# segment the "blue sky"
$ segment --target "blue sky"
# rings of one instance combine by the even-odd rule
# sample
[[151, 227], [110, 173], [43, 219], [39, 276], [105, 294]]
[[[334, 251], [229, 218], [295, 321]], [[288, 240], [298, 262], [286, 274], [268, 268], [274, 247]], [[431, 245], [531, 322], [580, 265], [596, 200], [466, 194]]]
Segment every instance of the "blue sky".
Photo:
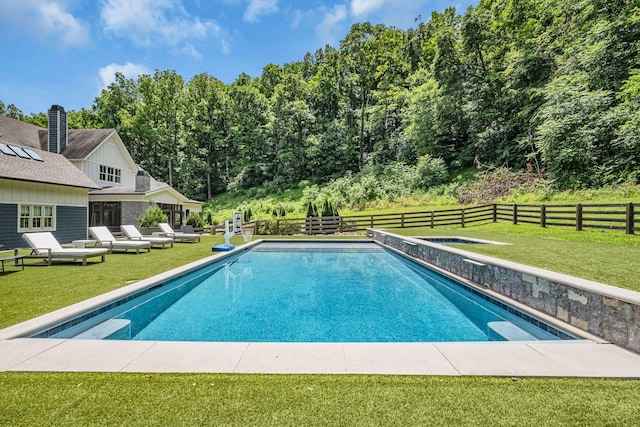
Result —
[[433, 11], [441, 11], [453, 5], [460, 14], [478, 1], [464, 0], [0, 0], [0, 100], [7, 104], [14, 104], [26, 114], [45, 112], [53, 104], [63, 105], [67, 111], [88, 108], [118, 70], [132, 79], [141, 74], [152, 74], [157, 70], [174, 70], [188, 81], [195, 75], [205, 72], [227, 83], [234, 81], [242, 71], [256, 78], [267, 63], [282, 64], [302, 60], [306, 52], [312, 53], [328, 44], [337, 47], [353, 23], [368, 21], [374, 24], [382, 23], [404, 29], [416, 26], [415, 18], [420, 15], [427, 21]]

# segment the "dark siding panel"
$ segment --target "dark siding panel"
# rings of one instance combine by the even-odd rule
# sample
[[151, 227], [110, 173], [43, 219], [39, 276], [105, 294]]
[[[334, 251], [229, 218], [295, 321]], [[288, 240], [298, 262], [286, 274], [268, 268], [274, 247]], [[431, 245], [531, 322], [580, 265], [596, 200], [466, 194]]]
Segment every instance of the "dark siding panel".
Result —
[[74, 240], [86, 239], [88, 230], [87, 225], [87, 207], [79, 207], [57, 206], [56, 211], [57, 231], [53, 233], [56, 238], [61, 244], [68, 243]]
[[[74, 240], [83, 239], [87, 239], [87, 207], [56, 206], [56, 212], [57, 230], [53, 233], [56, 238], [61, 244], [68, 243]], [[18, 206], [14, 204], [0, 204], [0, 244], [5, 246], [1, 249], [24, 248], [28, 246], [22, 239], [22, 233], [17, 233], [18, 225]]]
[[25, 247], [26, 245], [22, 239], [21, 234], [17, 233], [18, 225], [18, 206], [15, 204], [0, 204], [0, 244], [5, 245], [1, 250], [19, 247]]

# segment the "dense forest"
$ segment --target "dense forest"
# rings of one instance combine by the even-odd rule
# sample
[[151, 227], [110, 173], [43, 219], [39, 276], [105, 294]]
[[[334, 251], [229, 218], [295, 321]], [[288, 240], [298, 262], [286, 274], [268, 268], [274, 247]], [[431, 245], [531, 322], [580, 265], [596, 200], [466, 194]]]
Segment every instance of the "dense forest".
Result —
[[[452, 7], [427, 19], [417, 16], [415, 28], [405, 30], [367, 23], [355, 24], [337, 47], [326, 46], [296, 62], [282, 65], [267, 64], [258, 78], [243, 74], [229, 85], [204, 72], [187, 81], [174, 71], [162, 70], [130, 80], [119, 73], [89, 109], [69, 112], [69, 126], [77, 128], [116, 128], [135, 160], [156, 178], [166, 181], [193, 199], [206, 200], [229, 189], [265, 187], [275, 191], [304, 183], [323, 185], [354, 176], [402, 176], [413, 173], [409, 186], [425, 188], [438, 183], [446, 172], [474, 165], [505, 167], [545, 176], [559, 189], [596, 187], [608, 184], [640, 181], [640, 0], [483, 0], [460, 16]], [[25, 117], [12, 105], [0, 104], [0, 112], [46, 127], [46, 113]]]

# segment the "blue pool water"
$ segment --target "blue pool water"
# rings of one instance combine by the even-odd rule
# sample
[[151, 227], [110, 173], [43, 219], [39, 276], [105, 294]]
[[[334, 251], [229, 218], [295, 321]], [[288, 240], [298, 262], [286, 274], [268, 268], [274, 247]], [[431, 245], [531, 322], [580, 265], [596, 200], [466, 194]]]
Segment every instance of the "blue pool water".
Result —
[[98, 338], [173, 341], [288, 342], [423, 342], [558, 339], [558, 332], [546, 325], [540, 329], [520, 313], [506, 310], [447, 278], [373, 244], [345, 245], [316, 245], [311, 249], [302, 246], [264, 243], [251, 250], [181, 277], [79, 324], [65, 329], [52, 337]]

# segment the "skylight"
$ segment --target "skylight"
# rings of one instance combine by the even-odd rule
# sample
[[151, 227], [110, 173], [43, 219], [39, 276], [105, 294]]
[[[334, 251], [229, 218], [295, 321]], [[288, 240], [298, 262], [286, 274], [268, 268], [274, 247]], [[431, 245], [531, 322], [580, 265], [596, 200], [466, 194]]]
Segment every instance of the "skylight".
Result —
[[23, 151], [27, 153], [31, 158], [37, 161], [44, 161], [37, 153], [32, 150], [28, 148], [23, 148]]
[[5, 154], [10, 156], [14, 156], [16, 155], [6, 144], [2, 143], [0, 143], [0, 151]]
[[9, 145], [9, 148], [16, 153], [19, 157], [27, 159], [31, 159], [31, 157], [21, 148], [13, 145]]
[[8, 145], [0, 142], [0, 152], [6, 155], [13, 156], [18, 156], [25, 159], [32, 159], [38, 161], [44, 161], [44, 159], [33, 150], [28, 148], [24, 148], [13, 145]]

